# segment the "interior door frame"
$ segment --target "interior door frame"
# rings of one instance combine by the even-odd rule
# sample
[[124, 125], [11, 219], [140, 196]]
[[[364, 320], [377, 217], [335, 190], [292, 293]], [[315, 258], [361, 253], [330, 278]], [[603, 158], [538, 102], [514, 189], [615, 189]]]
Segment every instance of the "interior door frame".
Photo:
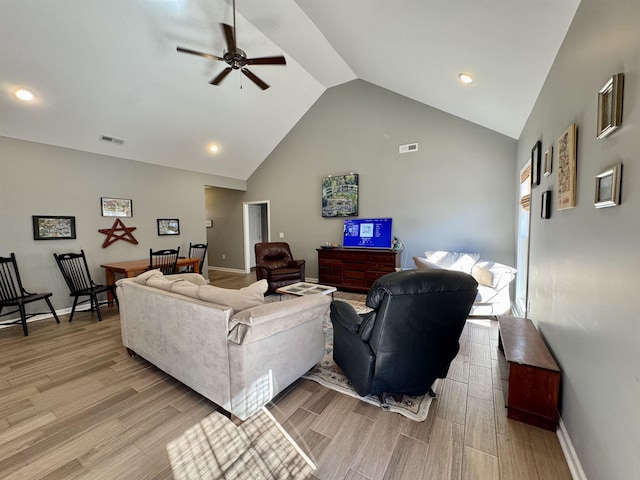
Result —
[[249, 224], [249, 205], [264, 205], [266, 212], [266, 220], [267, 230], [266, 241], [269, 242], [271, 238], [270, 206], [270, 200], [262, 200], [260, 201], [255, 201], [243, 202], [243, 228], [244, 250], [244, 265], [245, 273], [250, 273], [251, 269], [250, 265], [251, 259], [250, 252], [251, 252]]

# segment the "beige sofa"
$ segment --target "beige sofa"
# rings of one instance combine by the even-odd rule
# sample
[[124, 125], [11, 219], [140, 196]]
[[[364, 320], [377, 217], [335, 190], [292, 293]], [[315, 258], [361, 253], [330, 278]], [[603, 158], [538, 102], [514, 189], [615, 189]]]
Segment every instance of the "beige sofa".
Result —
[[429, 269], [440, 268], [462, 271], [472, 275], [478, 283], [478, 293], [469, 315], [486, 317], [507, 314], [511, 311], [510, 283], [515, 279], [516, 269], [493, 261], [481, 259], [478, 253], [465, 253], [441, 251], [425, 251], [425, 257], [413, 257], [416, 267]]
[[124, 346], [231, 413], [244, 420], [257, 411], [277, 394], [320, 361], [324, 353], [323, 317], [329, 309], [330, 298], [323, 295], [313, 295], [264, 304], [264, 295], [268, 284], [263, 280], [241, 290], [230, 290], [208, 285], [206, 279], [198, 274], [186, 274], [163, 276], [157, 269], [130, 279], [122, 279], [117, 282], [117, 295], [119, 300], [122, 336]]

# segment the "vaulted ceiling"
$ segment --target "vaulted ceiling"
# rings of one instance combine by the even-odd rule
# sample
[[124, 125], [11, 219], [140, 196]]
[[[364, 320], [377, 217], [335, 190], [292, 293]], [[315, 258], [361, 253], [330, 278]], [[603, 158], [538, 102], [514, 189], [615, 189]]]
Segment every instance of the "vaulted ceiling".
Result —
[[[358, 78], [517, 139], [526, 121], [579, 4], [579, 0], [313, 0], [236, 0], [237, 44], [251, 57], [285, 55], [287, 66], [253, 65], [250, 70], [272, 87], [262, 91], [240, 72], [233, 72], [217, 87], [207, 83], [227, 66], [223, 62], [175, 52], [177, 45], [221, 56], [226, 45], [220, 23], [233, 24], [232, 0], [0, 0], [0, 135], [118, 157], [246, 180], [326, 89]], [[13, 95], [18, 88], [29, 88], [36, 96], [31, 103], [19, 102]], [[476, 79], [466, 86], [457, 77], [464, 71]], [[124, 140], [123, 144], [101, 141], [102, 135]], [[214, 155], [206, 148], [213, 143], [220, 147]]]

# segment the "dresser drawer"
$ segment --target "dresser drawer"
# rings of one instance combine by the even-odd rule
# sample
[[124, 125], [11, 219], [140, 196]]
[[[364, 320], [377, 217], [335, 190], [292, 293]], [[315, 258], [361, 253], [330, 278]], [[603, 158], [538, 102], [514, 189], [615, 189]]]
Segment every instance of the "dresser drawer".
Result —
[[340, 265], [332, 267], [320, 267], [319, 271], [320, 275], [326, 275], [341, 276], [343, 271]]

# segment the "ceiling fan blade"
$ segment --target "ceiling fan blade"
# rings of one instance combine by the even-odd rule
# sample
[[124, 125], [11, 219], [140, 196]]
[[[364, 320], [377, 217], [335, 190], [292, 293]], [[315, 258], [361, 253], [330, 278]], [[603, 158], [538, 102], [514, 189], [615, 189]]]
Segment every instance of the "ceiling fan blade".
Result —
[[246, 59], [246, 64], [252, 65], [256, 65], [260, 64], [265, 65], [286, 65], [286, 61], [284, 56], [272, 56], [270, 57], [262, 57]]
[[223, 79], [232, 71], [232, 67], [227, 67], [219, 74], [213, 79], [209, 82], [209, 83], [213, 85], [217, 85], [222, 82]]
[[263, 90], [269, 89], [269, 85], [262, 80], [246, 68], [242, 68], [241, 71], [259, 87]]
[[195, 55], [214, 60], [219, 60], [224, 61], [224, 59], [211, 54], [204, 53], [189, 49], [177, 46], [177, 51], [179, 52], [186, 53]]
[[233, 27], [223, 23], [222, 25], [227, 45], [227, 51], [232, 52], [236, 52], [236, 45]]

